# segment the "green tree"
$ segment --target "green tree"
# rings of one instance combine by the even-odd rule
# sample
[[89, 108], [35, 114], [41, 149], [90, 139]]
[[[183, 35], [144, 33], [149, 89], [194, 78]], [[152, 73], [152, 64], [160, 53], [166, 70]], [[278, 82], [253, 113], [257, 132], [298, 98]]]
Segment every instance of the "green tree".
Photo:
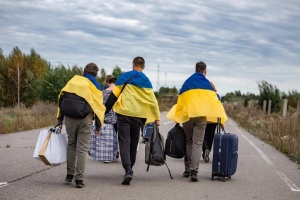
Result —
[[267, 99], [267, 103], [270, 99], [272, 101], [271, 106], [271, 112], [276, 112], [280, 111], [280, 105], [281, 95], [280, 91], [276, 86], [271, 84], [264, 80], [262, 80], [257, 82], [260, 94], [258, 99], [258, 103], [261, 108], [263, 107], [263, 101]]
[[25, 56], [18, 47], [15, 47], [10, 54], [8, 60], [8, 67], [7, 76], [8, 80], [7, 85], [9, 87], [7, 95], [10, 100], [9, 104], [12, 106], [16, 105], [20, 106], [21, 95], [25, 88], [26, 69], [26, 65]]
[[118, 79], [120, 75], [124, 73], [118, 65], [117, 64], [113, 70], [112, 75], [117, 79]]
[[101, 83], [102, 86], [104, 86], [107, 74], [106, 76], [106, 72], [105, 69], [101, 68], [100, 73], [100, 77], [97, 77], [98, 82]]
[[291, 90], [293, 91], [288, 91], [288, 95], [284, 98], [287, 98], [288, 100], [289, 107], [290, 106], [296, 109], [297, 108], [298, 100], [300, 100], [300, 93], [295, 90]]
[[31, 54], [25, 57], [26, 61], [26, 77], [24, 81], [25, 85], [24, 91], [21, 96], [21, 100], [24, 105], [27, 106], [31, 106], [35, 103], [38, 98], [39, 100], [39, 96], [42, 90], [42, 79], [48, 69], [50, 64], [45, 60], [37, 53], [36, 53], [34, 49], [31, 49]]
[[167, 94], [176, 94], [177, 96], [178, 92], [178, 91], [176, 87], [174, 86], [173, 88], [165, 87], [160, 87], [159, 92], [159, 96]]
[[240, 91], [234, 91], [236, 92], [231, 92], [224, 94], [226, 95], [222, 97], [221, 100], [221, 101], [234, 102], [239, 102], [244, 101], [244, 97], [241, 95]]
[[[44, 101], [58, 102], [58, 96], [61, 90], [70, 79], [75, 75], [82, 75], [82, 73], [79, 69], [78, 71], [78, 67], [73, 67], [73, 69], [67, 68], [62, 65], [55, 67], [49, 67], [49, 69], [46, 73], [43, 79], [43, 89], [41, 93], [40, 94], [40, 98]], [[80, 74], [76, 74], [80, 72], [81, 72]]]
[[6, 84], [8, 80], [7, 79], [7, 71], [8, 71], [6, 59], [3, 54], [3, 52], [1, 48], [0, 49], [0, 107], [2, 107], [6, 106], [8, 100], [7, 97], [7, 84]]

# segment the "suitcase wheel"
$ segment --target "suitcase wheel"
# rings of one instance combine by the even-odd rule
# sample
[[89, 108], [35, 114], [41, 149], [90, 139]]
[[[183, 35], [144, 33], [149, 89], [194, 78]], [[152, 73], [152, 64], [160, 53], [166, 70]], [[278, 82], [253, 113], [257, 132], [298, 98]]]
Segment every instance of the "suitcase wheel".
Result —
[[222, 177], [222, 181], [225, 182], [225, 177]]

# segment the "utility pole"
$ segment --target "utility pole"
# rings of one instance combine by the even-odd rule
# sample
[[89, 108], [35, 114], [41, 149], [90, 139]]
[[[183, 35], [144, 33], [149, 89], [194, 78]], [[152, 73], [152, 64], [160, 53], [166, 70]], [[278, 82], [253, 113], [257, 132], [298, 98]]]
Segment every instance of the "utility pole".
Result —
[[18, 74], [16, 75], [18, 76], [17, 79], [18, 79], [17, 82], [18, 80], [17, 86], [18, 84], [17, 88], [18, 96], [18, 108], [20, 108], [20, 69], [19, 62], [18, 60], [17, 71]]
[[166, 87], [166, 81], [167, 73], [165, 71], [165, 89]]
[[160, 67], [158, 63], [157, 79], [157, 90], [159, 93], [159, 67]]

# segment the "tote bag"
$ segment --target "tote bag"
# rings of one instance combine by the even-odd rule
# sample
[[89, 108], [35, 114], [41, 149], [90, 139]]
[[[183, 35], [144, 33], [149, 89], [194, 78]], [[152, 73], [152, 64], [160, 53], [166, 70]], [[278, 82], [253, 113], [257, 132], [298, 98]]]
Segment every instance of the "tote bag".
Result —
[[61, 163], [66, 162], [67, 158], [67, 135], [63, 133], [60, 132], [60, 129], [56, 128], [52, 128], [48, 131], [42, 130], [40, 133], [34, 153], [33, 157], [37, 158], [36, 154], [38, 154], [39, 159], [45, 163], [47, 165], [57, 165]]

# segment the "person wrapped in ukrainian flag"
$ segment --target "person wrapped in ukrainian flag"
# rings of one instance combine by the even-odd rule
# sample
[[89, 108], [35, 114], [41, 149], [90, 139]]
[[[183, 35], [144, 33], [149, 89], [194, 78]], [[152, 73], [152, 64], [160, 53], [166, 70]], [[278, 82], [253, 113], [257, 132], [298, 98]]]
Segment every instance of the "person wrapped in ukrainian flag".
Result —
[[224, 108], [218, 97], [218, 96], [209, 80], [205, 78], [206, 70], [206, 65], [203, 61], [196, 63], [195, 70], [196, 72], [185, 81], [180, 91], [177, 102], [167, 114], [167, 118], [178, 123], [182, 123], [186, 138], [186, 153], [184, 161], [185, 165], [185, 170], [183, 174], [186, 178], [190, 177], [191, 181], [198, 181], [197, 175], [202, 151], [202, 146], [207, 122], [213, 122], [217, 123], [218, 118], [221, 118], [222, 125], [226, 122], [227, 118]]
[[125, 174], [122, 184], [125, 185], [129, 185], [133, 177], [133, 173], [132, 169], [136, 160], [136, 153], [139, 140], [141, 126], [147, 123], [157, 121], [159, 125], [160, 113], [158, 103], [153, 90], [152, 85], [148, 77], [142, 72], [145, 67], [145, 60], [141, 57], [135, 57], [132, 62], [133, 70], [122, 74], [117, 80], [112, 94], [108, 98], [105, 104], [106, 108], [106, 113], [113, 109], [117, 114], [117, 123], [118, 135], [121, 159]]

